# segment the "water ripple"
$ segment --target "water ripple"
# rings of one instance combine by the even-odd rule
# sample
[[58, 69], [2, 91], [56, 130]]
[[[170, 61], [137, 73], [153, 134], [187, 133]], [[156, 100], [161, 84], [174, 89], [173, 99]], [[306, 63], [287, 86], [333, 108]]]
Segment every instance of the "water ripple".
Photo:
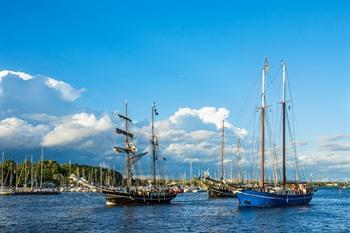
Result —
[[287, 208], [257, 209], [239, 209], [237, 199], [214, 200], [208, 200], [206, 193], [186, 194], [178, 196], [171, 205], [139, 206], [131, 206], [107, 208], [102, 197], [97, 194], [90, 194], [68, 193], [57, 196], [0, 196], [0, 222], [1, 232], [136, 232], [258, 232], [350, 232], [350, 190], [345, 190], [341, 194], [335, 189], [321, 189], [315, 194], [314, 198], [309, 206], [303, 206]]

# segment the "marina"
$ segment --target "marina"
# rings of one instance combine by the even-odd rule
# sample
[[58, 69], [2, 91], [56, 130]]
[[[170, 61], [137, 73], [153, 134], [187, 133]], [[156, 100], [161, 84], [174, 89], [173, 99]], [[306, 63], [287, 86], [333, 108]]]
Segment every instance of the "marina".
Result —
[[342, 0], [304, 1], [261, 1], [163, 0], [141, 1], [12, 1], [1, 2], [0, 71], [0, 233], [68, 233], [72, 232], [173, 233], [267, 232], [272, 233], [350, 233], [350, 58], [350, 1]]

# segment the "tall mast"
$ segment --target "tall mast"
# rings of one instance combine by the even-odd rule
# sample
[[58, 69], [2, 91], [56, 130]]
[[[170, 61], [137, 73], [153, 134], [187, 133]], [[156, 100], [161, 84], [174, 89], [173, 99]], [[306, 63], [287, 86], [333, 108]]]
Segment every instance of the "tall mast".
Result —
[[224, 119], [222, 122], [221, 138], [221, 180], [225, 179], [224, 178]]
[[283, 89], [282, 98], [282, 154], [283, 172], [283, 181], [282, 181], [284, 188], [286, 185], [286, 142], [285, 133], [286, 113], [286, 64], [284, 63], [282, 63], [282, 76], [283, 86], [282, 91]]
[[192, 167], [192, 160], [190, 160], [190, 186], [192, 186], [192, 178], [193, 174]]
[[155, 115], [159, 115], [158, 114], [157, 110], [155, 106], [155, 102], [153, 102], [152, 109], [152, 124], [151, 126], [152, 130], [151, 141], [153, 164], [152, 162], [153, 170], [153, 185], [156, 185], [156, 159], [157, 161], [156, 153], [158, 145], [157, 139], [155, 135], [155, 128], [154, 123]]
[[9, 180], [9, 187], [12, 187], [13, 175], [13, 170], [12, 172], [13, 166], [12, 162], [10, 163], [9, 164], [10, 175]]
[[115, 130], [116, 134], [120, 134], [125, 136], [125, 141], [124, 139], [125, 147], [122, 147], [114, 146], [114, 151], [117, 153], [124, 153], [126, 154], [125, 163], [125, 172], [127, 184], [126, 184], [128, 188], [132, 185], [132, 168], [133, 164], [137, 161], [143, 156], [147, 154], [147, 152], [144, 152], [140, 154], [136, 154], [136, 148], [133, 142], [134, 135], [128, 131], [129, 129], [128, 124], [133, 122], [132, 121], [128, 116], [128, 104], [126, 100], [125, 103], [125, 115], [118, 114], [118, 118], [125, 120], [125, 129], [121, 129], [117, 128]]
[[102, 188], [103, 184], [103, 172], [101, 162], [100, 164], [100, 185]]
[[69, 175], [73, 174], [71, 172], [71, 160], [69, 160]]
[[27, 155], [24, 161], [24, 178], [25, 176], [24, 181], [24, 188], [27, 188], [27, 172], [26, 168], [27, 160]]
[[126, 154], [125, 163], [125, 171], [127, 187], [130, 187], [132, 184], [132, 165], [148, 152], [144, 152], [140, 154], [136, 154], [136, 150], [137, 151], [135, 146], [132, 142], [134, 136], [133, 134], [129, 132], [129, 129], [128, 124], [133, 122], [132, 121], [128, 116], [128, 104], [126, 100], [125, 102], [125, 115], [118, 114], [118, 118], [125, 120], [125, 129], [121, 130], [123, 129], [116, 128], [115, 132], [118, 134], [121, 134], [125, 136], [125, 141], [124, 139], [125, 147], [122, 147], [114, 146], [114, 151], [117, 153], [124, 153]]
[[[126, 171], [127, 181], [127, 185], [129, 188], [132, 184], [131, 169], [131, 162], [129, 156], [129, 152], [130, 147], [129, 138], [127, 134], [125, 136], [125, 148], [127, 148], [126, 153], [127, 154], [126, 159]], [[128, 103], [126, 99], [125, 104], [125, 132], [128, 133]]]
[[259, 182], [259, 186], [262, 187], [264, 186], [265, 170], [265, 74], [268, 70], [268, 61], [266, 57], [265, 60], [265, 64], [262, 70], [262, 91], [261, 102], [262, 100], [261, 107], [261, 173]]
[[43, 147], [40, 149], [42, 149], [41, 152], [41, 158], [40, 161], [41, 159], [40, 165], [41, 163], [41, 167], [40, 182], [40, 188], [42, 188], [43, 178]]
[[3, 178], [4, 174], [4, 152], [2, 152], [2, 156], [1, 167], [1, 188], [5, 187], [4, 186], [4, 182]]
[[30, 168], [31, 178], [30, 176], [31, 182], [31, 188], [33, 188], [33, 178], [34, 180], [33, 173], [33, 157], [31, 154], [31, 162], [30, 160], [31, 164], [30, 162], [31, 166]]
[[238, 181], [240, 184], [242, 179], [241, 178], [242, 173], [241, 175], [241, 168], [240, 159], [241, 161], [240, 154], [240, 136], [238, 136], [237, 143], [237, 170], [238, 174], [237, 175]]

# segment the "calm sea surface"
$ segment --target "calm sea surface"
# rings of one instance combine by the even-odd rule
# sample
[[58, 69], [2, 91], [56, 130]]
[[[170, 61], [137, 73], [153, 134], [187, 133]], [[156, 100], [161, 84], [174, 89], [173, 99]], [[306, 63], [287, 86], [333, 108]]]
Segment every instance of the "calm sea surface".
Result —
[[56, 196], [0, 196], [0, 232], [249, 232], [253, 231], [260, 232], [350, 232], [350, 190], [344, 190], [340, 194], [338, 189], [321, 189], [315, 195], [309, 206], [286, 208], [260, 209], [238, 209], [238, 199], [208, 200], [206, 193], [183, 194], [178, 196], [171, 205], [116, 207], [105, 207], [103, 196], [96, 194], [68, 193]]

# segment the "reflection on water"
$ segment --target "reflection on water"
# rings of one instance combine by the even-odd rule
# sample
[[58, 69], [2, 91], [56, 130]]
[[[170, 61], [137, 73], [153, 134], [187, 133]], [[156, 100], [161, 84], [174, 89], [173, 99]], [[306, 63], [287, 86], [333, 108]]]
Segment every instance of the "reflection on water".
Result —
[[206, 193], [199, 193], [179, 195], [171, 205], [157, 205], [114, 207], [107, 208], [100, 194], [93, 194], [89, 195], [76, 193], [68, 193], [57, 196], [0, 196], [0, 222], [1, 232], [95, 232], [99, 231], [110, 232], [235, 232], [239, 231], [276, 232], [345, 232], [350, 230], [350, 190], [345, 190], [340, 194], [337, 189], [321, 189], [315, 195], [310, 206], [303, 206], [286, 208], [256, 209], [239, 208], [237, 199], [208, 200]]

